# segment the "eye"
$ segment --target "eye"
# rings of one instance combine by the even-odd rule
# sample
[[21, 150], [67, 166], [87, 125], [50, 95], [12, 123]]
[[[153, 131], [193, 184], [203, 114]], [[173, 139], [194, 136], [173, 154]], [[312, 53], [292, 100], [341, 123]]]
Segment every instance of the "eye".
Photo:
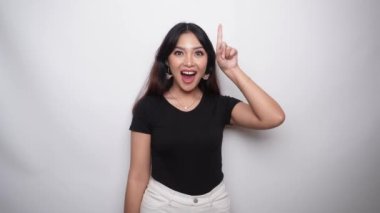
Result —
[[173, 52], [173, 54], [178, 56], [183, 55], [183, 52], [178, 50], [177, 50]]
[[205, 53], [204, 52], [199, 50], [200, 51], [196, 51], [195, 54], [197, 56], [203, 56]]

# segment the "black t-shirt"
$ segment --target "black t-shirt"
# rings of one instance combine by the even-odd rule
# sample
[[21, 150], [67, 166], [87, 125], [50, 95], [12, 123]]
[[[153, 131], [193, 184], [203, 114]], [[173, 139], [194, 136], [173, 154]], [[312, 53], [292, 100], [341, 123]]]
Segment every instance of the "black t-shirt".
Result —
[[191, 195], [199, 195], [204, 194], [210, 191], [222, 181], [223, 177], [222, 167], [221, 146], [223, 136], [223, 132], [225, 125], [230, 123], [231, 113], [233, 108], [240, 100], [227, 96], [203, 95], [201, 101], [193, 110], [186, 112], [180, 110], [173, 106], [162, 96], [147, 96], [143, 98], [137, 103], [130, 128], [133, 131], [151, 134], [152, 177], [156, 180], [170, 188], [179, 192]]

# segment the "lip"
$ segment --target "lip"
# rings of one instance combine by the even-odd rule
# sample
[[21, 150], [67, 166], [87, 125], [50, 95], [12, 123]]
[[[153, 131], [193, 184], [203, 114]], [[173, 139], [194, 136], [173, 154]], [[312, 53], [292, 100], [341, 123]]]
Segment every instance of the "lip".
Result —
[[180, 72], [182, 81], [186, 84], [190, 84], [194, 81], [196, 77], [195, 76], [197, 75], [197, 71], [192, 69], [182, 69]]

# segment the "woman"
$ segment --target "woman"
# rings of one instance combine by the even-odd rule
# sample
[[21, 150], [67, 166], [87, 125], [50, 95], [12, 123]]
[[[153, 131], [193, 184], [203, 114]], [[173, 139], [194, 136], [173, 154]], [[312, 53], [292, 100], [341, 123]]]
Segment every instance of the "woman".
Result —
[[[131, 128], [131, 159], [125, 201], [125, 212], [131, 213], [168, 212], [230, 212], [230, 201], [223, 180], [221, 152], [221, 147], [224, 125], [234, 125], [254, 129], [266, 129], [275, 127], [281, 124], [285, 118], [284, 112], [278, 104], [246, 75], [239, 67], [237, 50], [227, 45], [223, 40], [221, 26], [218, 27], [216, 54], [206, 33], [197, 25], [190, 23], [179, 23], [168, 32], [157, 52], [147, 85], [147, 90], [134, 107]], [[248, 104], [231, 97], [221, 95], [217, 82], [215, 60], [223, 72], [240, 90], [247, 100]]]

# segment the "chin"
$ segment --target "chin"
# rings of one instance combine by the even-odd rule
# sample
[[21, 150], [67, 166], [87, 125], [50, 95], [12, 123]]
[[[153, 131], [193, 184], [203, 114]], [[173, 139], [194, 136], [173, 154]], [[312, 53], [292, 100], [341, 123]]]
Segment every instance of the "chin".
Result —
[[199, 84], [199, 80], [198, 82], [194, 82], [191, 84], [180, 84], [179, 86], [181, 89], [182, 90], [186, 92], [191, 92], [197, 89]]
[[197, 86], [188, 86], [182, 87], [183, 86], [180, 87], [182, 91], [187, 92], [191, 92], [197, 89], [199, 87]]

